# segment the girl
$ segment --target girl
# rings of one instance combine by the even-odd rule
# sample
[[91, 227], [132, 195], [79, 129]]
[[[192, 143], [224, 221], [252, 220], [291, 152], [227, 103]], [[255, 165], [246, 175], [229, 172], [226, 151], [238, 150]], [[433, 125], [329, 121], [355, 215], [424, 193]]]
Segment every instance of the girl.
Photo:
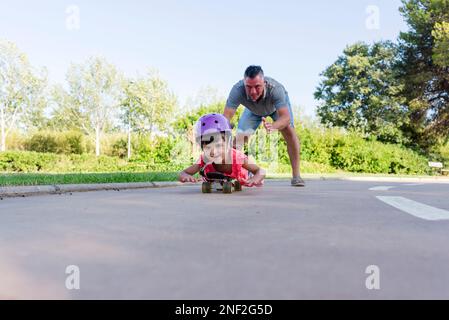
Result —
[[[211, 114], [201, 117], [197, 123], [195, 130], [195, 135], [196, 141], [201, 147], [202, 153], [197, 163], [179, 173], [179, 181], [184, 183], [187, 182], [197, 182], [193, 175], [201, 171], [205, 174], [212, 172], [217, 172], [222, 173], [240, 182], [240, 184], [248, 187], [257, 186], [262, 186], [264, 182], [265, 172], [262, 168], [251, 162], [245, 154], [233, 148], [232, 147], [232, 130], [228, 121], [223, 115], [217, 114]], [[252, 173], [252, 177], [248, 178], [248, 172]]]

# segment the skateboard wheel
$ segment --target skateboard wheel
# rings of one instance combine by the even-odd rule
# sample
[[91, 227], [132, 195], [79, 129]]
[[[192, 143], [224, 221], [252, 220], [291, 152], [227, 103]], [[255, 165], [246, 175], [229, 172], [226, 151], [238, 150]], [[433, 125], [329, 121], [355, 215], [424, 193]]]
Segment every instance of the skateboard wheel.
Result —
[[234, 190], [237, 192], [242, 191], [242, 186], [240, 182], [239, 181], [235, 181], [234, 184]]
[[211, 193], [212, 191], [212, 184], [209, 182], [203, 182], [202, 185], [202, 193]]
[[228, 194], [232, 193], [232, 182], [227, 181], [223, 183], [223, 193]]

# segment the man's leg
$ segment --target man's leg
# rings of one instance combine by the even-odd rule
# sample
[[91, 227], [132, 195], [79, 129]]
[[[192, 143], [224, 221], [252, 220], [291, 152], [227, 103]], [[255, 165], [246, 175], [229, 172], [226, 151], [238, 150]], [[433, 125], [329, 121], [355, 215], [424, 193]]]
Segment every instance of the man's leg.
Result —
[[[293, 177], [291, 183], [293, 186], [297, 186], [302, 187], [306, 185], [300, 176], [300, 141], [296, 133], [294, 123], [294, 118], [291, 105], [289, 98], [287, 93], [287, 102], [289, 110], [290, 116], [290, 125], [282, 131], [281, 132], [285, 140], [287, 145], [287, 149], [292, 169], [292, 175]], [[278, 118], [278, 113], [276, 112], [271, 115], [272, 119], [276, 121]]]
[[300, 177], [300, 142], [298, 137], [293, 127], [289, 126], [280, 132], [282, 133], [287, 145], [287, 149], [292, 169], [292, 173], [293, 177]]

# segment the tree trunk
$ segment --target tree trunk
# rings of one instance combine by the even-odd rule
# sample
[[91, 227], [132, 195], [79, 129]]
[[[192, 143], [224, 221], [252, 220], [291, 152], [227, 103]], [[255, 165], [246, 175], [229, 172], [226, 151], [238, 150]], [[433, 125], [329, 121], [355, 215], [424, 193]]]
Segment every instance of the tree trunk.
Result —
[[96, 155], [97, 157], [100, 156], [100, 129], [97, 125], [96, 130], [96, 136], [95, 140], [96, 144]]
[[128, 161], [131, 157], [131, 124], [129, 124], [128, 129], [128, 149], [127, 147], [128, 155]]
[[0, 148], [0, 152], [6, 151], [6, 138], [5, 127], [4, 110], [1, 106], [0, 108], [0, 123], [1, 131], [0, 136], [1, 134]]

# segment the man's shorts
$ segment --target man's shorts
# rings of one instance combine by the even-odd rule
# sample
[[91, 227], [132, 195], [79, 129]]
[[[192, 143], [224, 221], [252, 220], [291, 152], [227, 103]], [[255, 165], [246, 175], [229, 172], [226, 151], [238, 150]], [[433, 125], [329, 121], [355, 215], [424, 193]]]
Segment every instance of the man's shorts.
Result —
[[[239, 121], [238, 126], [238, 132], [254, 133], [260, 125], [262, 121], [262, 116], [255, 115], [248, 109], [246, 107]], [[290, 126], [294, 129], [294, 121], [292, 109], [290, 101], [287, 94], [287, 103], [290, 115]], [[265, 116], [272, 118], [274, 122], [279, 119], [278, 110], [269, 115]]]

